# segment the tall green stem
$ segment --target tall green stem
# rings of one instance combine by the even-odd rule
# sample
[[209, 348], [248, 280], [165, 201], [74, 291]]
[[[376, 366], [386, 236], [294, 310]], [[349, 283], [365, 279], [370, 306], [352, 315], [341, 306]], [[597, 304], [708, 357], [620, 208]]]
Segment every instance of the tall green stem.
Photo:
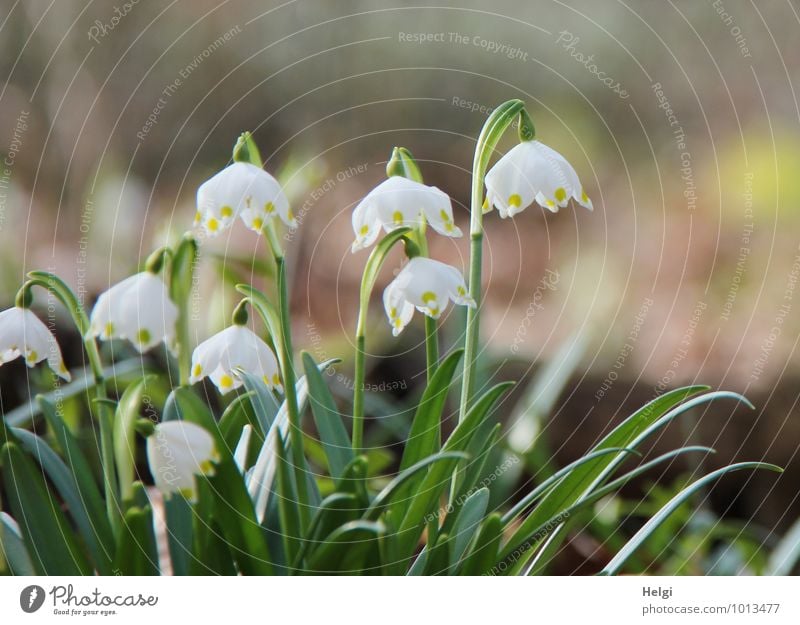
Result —
[[177, 357], [179, 372], [179, 385], [184, 386], [189, 385], [192, 352], [189, 333], [189, 306], [191, 299], [193, 284], [193, 279], [198, 250], [198, 245], [196, 239], [190, 235], [186, 235], [177, 246], [169, 267], [169, 286], [171, 298], [178, 308], [179, 313], [176, 323]]
[[112, 434], [113, 422], [113, 415], [107, 404], [107, 396], [101, 359], [95, 338], [88, 335], [90, 324], [88, 316], [72, 291], [60, 278], [48, 272], [33, 271], [29, 273], [29, 279], [20, 290], [21, 293], [29, 290], [34, 286], [40, 286], [57, 297], [69, 312], [74, 323], [81, 335], [95, 384], [96, 406], [99, 427], [101, 464], [107, 516], [116, 534], [120, 528], [119, 495], [115, 471]]
[[273, 254], [277, 269], [280, 328], [280, 335], [278, 343], [279, 355], [283, 377], [285, 398], [287, 405], [290, 428], [290, 447], [297, 486], [301, 522], [306, 528], [310, 521], [309, 499], [307, 477], [304, 472], [305, 462], [303, 435], [296, 389], [296, 375], [292, 342], [289, 293], [285, 257], [273, 225], [270, 221], [264, 228]]
[[524, 103], [519, 100], [509, 100], [495, 109], [484, 124], [477, 142], [473, 162], [471, 196], [469, 292], [475, 303], [475, 308], [469, 308], [467, 314], [465, 348], [459, 418], [459, 422], [465, 418], [474, 394], [479, 338], [479, 325], [481, 297], [483, 227], [482, 223], [484, 178], [492, 155], [500, 138], [513, 121], [518, 118], [527, 123], [527, 116], [524, 112]]
[[[270, 246], [277, 269], [280, 329], [277, 342], [290, 428], [290, 446], [299, 502], [300, 521], [303, 527], [308, 527], [310, 516], [309, 499], [307, 477], [304, 472], [305, 462], [303, 435], [296, 389], [296, 376], [292, 343], [286, 259], [272, 219], [268, 219], [262, 230]], [[263, 169], [263, 160], [250, 132], [243, 132], [233, 149], [233, 161], [248, 162]]]

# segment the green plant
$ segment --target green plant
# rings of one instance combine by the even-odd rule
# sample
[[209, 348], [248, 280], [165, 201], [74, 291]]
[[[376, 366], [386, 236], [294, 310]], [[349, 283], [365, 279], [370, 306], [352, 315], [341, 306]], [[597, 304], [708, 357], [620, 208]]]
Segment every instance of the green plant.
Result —
[[[0, 351], [4, 362], [22, 356], [31, 366], [44, 359], [63, 376], [58, 343], [30, 310], [35, 288], [46, 288], [64, 303], [83, 339], [92, 374], [4, 420], [0, 435], [0, 468], [9, 511], [0, 517], [0, 541], [5, 566], [13, 573], [74, 574], [154, 574], [160, 572], [153, 516], [155, 490], [145, 486], [138, 468], [143, 438], [156, 489], [163, 494], [171, 568], [175, 574], [426, 574], [502, 575], [542, 573], [580, 515], [640, 475], [681, 455], [710, 453], [707, 447], [686, 446], [630, 467], [643, 443], [686, 411], [720, 398], [748, 402], [739, 395], [696, 386], [666, 392], [633, 414], [583, 456], [552, 473], [508, 509], [495, 509], [490, 500], [496, 479], [516, 463], [515, 455], [494, 468], [488, 460], [503, 437], [495, 415], [506, 409], [507, 381], [476, 392], [476, 362], [480, 351], [479, 318], [483, 212], [495, 207], [507, 218], [536, 202], [553, 211], [573, 200], [592, 208], [574, 170], [561, 155], [535, 140], [534, 126], [521, 101], [512, 99], [493, 111], [478, 139], [473, 169], [469, 283], [458, 270], [428, 257], [426, 226], [445, 236], [459, 236], [447, 194], [423, 184], [419, 168], [408, 150], [396, 148], [387, 167], [388, 178], [354, 210], [355, 251], [375, 243], [382, 229], [387, 232], [367, 259], [360, 292], [352, 402], [335, 400], [322, 374], [334, 361], [316, 362], [308, 352], [296, 358], [291, 333], [287, 268], [278, 228], [298, 226], [278, 182], [265, 172], [252, 135], [244, 132], [234, 148], [232, 164], [199, 187], [196, 224], [214, 237], [240, 217], [247, 227], [265, 237], [274, 271], [273, 295], [242, 283], [230, 327], [191, 349], [187, 314], [198, 241], [189, 233], [175, 247], [156, 250], [140, 272], [104, 293], [88, 316], [68, 286], [55, 275], [34, 271], [18, 293], [17, 306], [0, 314]], [[391, 249], [402, 243], [408, 262], [384, 292], [384, 306], [394, 334], [400, 334], [418, 310], [425, 315], [427, 385], [416, 407], [395, 475], [388, 481], [375, 478], [377, 457], [364, 448], [366, 319], [373, 290]], [[117, 374], [104, 368], [97, 340], [126, 339], [142, 352], [163, 342], [174, 353], [180, 378], [173, 389], [163, 375], [136, 375], [117, 401], [106, 390]], [[763, 463], [745, 462], [724, 467], [690, 483], [651, 515], [640, 530], [618, 549], [603, 571], [614, 575], [696, 490], [731, 471], [780, 468]], [[99, 455], [82, 448], [57, 402], [90, 392], [90, 420], [97, 433]], [[467, 307], [466, 347], [439, 356], [438, 321], [449, 302]], [[236, 394], [218, 413], [190, 385], [209, 378], [223, 395]], [[520, 143], [486, 172], [502, 134], [517, 121]], [[441, 425], [446, 402], [462, 384], [456, 428], [444, 438]], [[303, 418], [311, 414], [320, 441], [306, 440]], [[47, 423], [47, 435], [21, 427], [39, 417]], [[257, 315], [268, 331], [264, 339], [249, 328]]]

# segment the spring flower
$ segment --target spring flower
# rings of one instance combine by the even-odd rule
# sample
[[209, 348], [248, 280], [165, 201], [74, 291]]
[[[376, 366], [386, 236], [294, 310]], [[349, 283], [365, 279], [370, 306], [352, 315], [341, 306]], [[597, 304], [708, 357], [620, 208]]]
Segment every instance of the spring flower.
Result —
[[245, 225], [252, 230], [260, 233], [268, 219], [279, 216], [286, 225], [292, 228], [296, 227], [297, 223], [290, 209], [288, 200], [277, 180], [264, 170], [252, 164], [243, 162], [234, 162], [201, 185], [197, 192], [197, 212], [195, 218], [195, 225], [202, 225], [209, 236], [215, 236], [231, 225], [238, 215]]
[[552, 212], [557, 212], [559, 208], [564, 208], [572, 197], [587, 209], [592, 210], [592, 203], [582, 187], [574, 168], [556, 151], [536, 140], [521, 142], [502, 157], [487, 173], [485, 183], [487, 189], [486, 210], [496, 207], [503, 218], [511, 217], [528, 207], [535, 201]]
[[22, 356], [29, 368], [46, 359], [48, 365], [52, 371], [68, 382], [71, 377], [64, 364], [59, 346], [54, 336], [47, 327], [30, 309], [16, 306], [0, 312], [0, 366]]
[[152, 272], [145, 271], [125, 279], [100, 295], [93, 309], [90, 320], [89, 335], [103, 339], [120, 338], [130, 340], [140, 353], [147, 351], [162, 341], [171, 346], [175, 337], [175, 326], [178, 315], [177, 306], [170, 300], [165, 283]]
[[195, 475], [214, 475], [214, 463], [220, 459], [213, 438], [204, 428], [187, 421], [167, 421], [156, 425], [153, 434], [148, 437], [146, 444], [148, 463], [157, 488], [166, 496], [177, 492], [192, 502], [195, 498], [197, 489]]
[[223, 395], [241, 386], [243, 381], [236, 371], [240, 369], [260, 377], [268, 388], [283, 391], [276, 357], [266, 343], [246, 326], [234, 324], [203, 342], [193, 351], [190, 383], [194, 384], [208, 376]]
[[444, 263], [424, 257], [413, 257], [385, 290], [383, 296], [384, 306], [395, 336], [399, 335], [412, 318], [415, 308], [434, 319], [439, 318], [446, 308], [449, 300], [457, 304], [474, 307], [475, 303], [468, 293], [463, 277], [457, 269]]
[[372, 190], [356, 207], [351, 218], [356, 239], [352, 246], [354, 252], [373, 244], [379, 235], [381, 227], [387, 232], [399, 227], [408, 226], [415, 227], [427, 222], [440, 234], [453, 237], [460, 237], [462, 233], [454, 223], [450, 198], [438, 188], [425, 185], [401, 176], [391, 176]]

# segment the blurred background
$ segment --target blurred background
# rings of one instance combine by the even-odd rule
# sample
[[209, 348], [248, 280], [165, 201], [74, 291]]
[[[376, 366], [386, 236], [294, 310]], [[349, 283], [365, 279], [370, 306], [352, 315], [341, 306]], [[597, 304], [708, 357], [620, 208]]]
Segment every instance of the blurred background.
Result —
[[[612, 424], [668, 388], [695, 382], [744, 393], [756, 410], [722, 402], [663, 434], [664, 446], [689, 439], [719, 449], [709, 467], [735, 460], [769, 460], [787, 468], [787, 474], [732, 476], [706, 494], [701, 514], [683, 520], [706, 532], [726, 532], [740, 541], [718, 557], [691, 542], [676, 558], [675, 570], [726, 572], [755, 570], [800, 514], [799, 492], [800, 294], [800, 135], [798, 11], [788, 0], [758, 4], [731, 0], [660, 2], [510, 0], [441, 2], [433, 9], [424, 2], [292, 0], [284, 2], [3, 0], [0, 14], [0, 307], [9, 306], [26, 270], [54, 268], [89, 306], [98, 293], [135, 270], [154, 247], [176, 241], [192, 224], [196, 186], [226, 164], [238, 133], [252, 129], [270, 170], [285, 184], [302, 227], [286, 239], [291, 259], [295, 342], [318, 357], [344, 357], [331, 383], [347, 391], [358, 286], [367, 253], [350, 254], [352, 206], [382, 179], [392, 146], [407, 146], [420, 162], [425, 180], [452, 195], [457, 223], [467, 231], [470, 172], [475, 139], [491, 108], [512, 97], [526, 100], [541, 139], [572, 162], [595, 205], [593, 214], [575, 205], [552, 215], [534, 206], [512, 220], [486, 215], [483, 376], [521, 381], [500, 415], [529, 462], [508, 480], [507, 497], [512, 498], [553, 461], [559, 467], [585, 451]], [[369, 347], [373, 446], [388, 448], [402, 438], [406, 407], [418, 396], [425, 379], [421, 321], [393, 340], [376, 297]], [[193, 329], [198, 341], [222, 326], [236, 302], [230, 285], [239, 280], [260, 280], [266, 254], [263, 241], [240, 227], [202, 245]], [[2, 368], [2, 405], [7, 411], [28, 399], [22, 364]], [[466, 269], [468, 241], [429, 236], [432, 256]], [[643, 487], [655, 501], [695, 467], [675, 464]], [[634, 523], [637, 512], [613, 500], [586, 523]], [[603, 540], [589, 530], [570, 545], [582, 561], [603, 558]], [[461, 311], [451, 311], [443, 329], [447, 346], [460, 342]], [[67, 363], [79, 367], [83, 356], [64, 325]], [[565, 552], [563, 571], [580, 571]], [[500, 152], [515, 144], [511, 131]]]

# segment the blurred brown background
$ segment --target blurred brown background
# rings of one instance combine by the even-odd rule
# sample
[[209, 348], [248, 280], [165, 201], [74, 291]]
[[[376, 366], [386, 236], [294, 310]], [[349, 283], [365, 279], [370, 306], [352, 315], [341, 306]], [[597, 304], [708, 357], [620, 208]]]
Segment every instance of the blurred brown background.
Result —
[[[781, 526], [797, 517], [799, 291], [795, 289], [800, 270], [800, 105], [797, 100], [800, 17], [792, 3], [553, 1], [442, 2], [434, 9], [421, 2], [295, 0], [289, 2], [5, 0], [0, 7], [0, 154], [0, 301], [9, 305], [25, 270], [54, 267], [87, 299], [132, 271], [154, 247], [179, 236], [192, 222], [196, 186], [225, 164], [238, 133], [253, 130], [268, 163], [287, 185], [302, 226], [288, 245], [293, 259], [296, 341], [329, 356], [349, 354], [357, 288], [366, 254], [350, 255], [352, 206], [378, 181], [393, 145], [408, 146], [421, 163], [426, 180], [452, 195], [459, 224], [466, 230], [472, 148], [488, 109], [513, 96], [528, 102], [540, 139], [565, 155], [577, 170], [596, 207], [592, 214], [573, 206], [553, 216], [534, 206], [511, 221], [488, 214], [484, 273], [488, 290], [484, 329], [493, 358], [522, 378], [572, 340], [580, 340], [585, 350], [551, 427], [564, 459], [585, 450], [607, 423], [665, 388], [696, 381], [745, 393], [757, 404], [755, 413], [722, 405], [702, 417], [700, 441], [721, 448], [720, 459], [768, 459], [790, 468], [776, 488], [773, 476], [757, 476], [740, 510]], [[265, 253], [255, 236], [239, 228], [205, 246], [195, 331], [199, 339], [223, 322], [234, 303], [211, 259], [225, 252], [250, 261]], [[382, 355], [408, 349], [410, 368], [399, 373], [412, 384], [419, 382], [421, 352], [412, 328], [401, 343], [391, 341], [376, 299], [374, 351]], [[467, 242], [431, 237], [432, 254], [465, 268]]]

